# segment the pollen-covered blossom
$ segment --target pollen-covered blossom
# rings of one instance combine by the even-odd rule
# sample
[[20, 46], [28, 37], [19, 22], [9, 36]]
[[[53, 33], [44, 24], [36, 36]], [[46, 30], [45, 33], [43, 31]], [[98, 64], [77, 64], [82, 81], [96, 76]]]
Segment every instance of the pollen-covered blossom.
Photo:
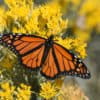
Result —
[[30, 100], [31, 96], [32, 91], [31, 93], [31, 87], [24, 84], [20, 84], [20, 87], [17, 88], [17, 99], [20, 100]]
[[73, 45], [75, 51], [79, 53], [79, 57], [84, 58], [87, 56], [86, 50], [87, 44], [83, 41], [78, 38], [79, 39], [75, 39], [72, 45]]
[[1, 83], [0, 84], [1, 89], [0, 92], [0, 100], [30, 100], [31, 95], [31, 91], [30, 88], [31, 90], [30, 86], [28, 86], [24, 84], [20, 84], [20, 86], [17, 86], [17, 87], [13, 85], [8, 82], [3, 82]]
[[2, 90], [0, 92], [0, 100], [13, 100], [14, 90], [15, 90], [15, 86], [12, 86], [7, 82], [3, 83], [0, 83], [1, 88]]
[[[67, 21], [65, 18], [65, 21], [62, 17], [61, 9], [60, 5], [56, 2], [52, 2], [43, 4], [44, 5], [40, 5], [37, 7], [32, 7], [34, 6], [34, 2], [33, 4], [32, 0], [28, 1], [26, 0], [22, 1], [24, 0], [17, 0], [19, 1], [13, 0], [5, 0], [5, 4], [7, 5], [8, 9], [6, 10], [4, 15], [5, 15], [6, 19], [4, 19], [4, 16], [3, 16], [0, 17], [4, 20], [1, 21], [5, 21], [7, 27], [6, 28], [4, 27], [6, 31], [10, 32], [19, 33], [38, 33], [38, 35], [44, 36], [48, 36], [52, 34], [57, 34], [61, 32], [67, 28], [68, 19]], [[3, 22], [0, 23], [3, 25]], [[5, 10], [5, 9], [6, 8], [2, 9]], [[3, 31], [2, 29], [1, 31]]]
[[[21, 18], [23, 22], [24, 21], [28, 19], [30, 12], [33, 6], [32, 5], [33, 3], [32, 0], [26, 1], [28, 0], [16, 0], [18, 1], [14, 0], [5, 0], [5, 2], [7, 5], [9, 9], [8, 9], [6, 13], [7, 13], [7, 15], [11, 17], [15, 20], [20, 20], [21, 22]], [[31, 4], [31, 5], [30, 5], [30, 4]]]
[[72, 49], [72, 47], [73, 39], [71, 38], [62, 39], [61, 37], [56, 37], [55, 40], [56, 42], [62, 45], [66, 48], [68, 49]]
[[5, 32], [3, 31], [10, 32], [15, 32], [13, 31], [18, 32], [16, 31], [20, 32], [24, 32], [24, 33], [27, 31], [24, 31], [24, 27], [23, 27], [25, 23], [28, 19], [30, 16], [31, 10], [33, 7], [33, 2], [32, 0], [26, 1], [28, 0], [16, 0], [18, 1], [14, 0], [4, 0], [4, 2], [7, 7], [6, 9], [5, 5], [2, 9], [0, 6], [0, 14], [1, 12], [0, 16], [1, 14], [0, 19], [0, 29], [2, 29], [1, 32]]
[[36, 8], [32, 11], [32, 15], [28, 22], [26, 23], [25, 27], [28, 32], [35, 32], [42, 36], [48, 36], [52, 34], [57, 34], [61, 32], [65, 29], [66, 29], [68, 21], [69, 20], [63, 20], [62, 18], [62, 14], [60, 10], [61, 10], [59, 5], [56, 3], [49, 3], [45, 4]]
[[40, 96], [46, 99], [47, 100], [48, 100], [56, 96], [57, 92], [55, 85], [54, 85], [50, 82], [48, 81], [41, 84]]

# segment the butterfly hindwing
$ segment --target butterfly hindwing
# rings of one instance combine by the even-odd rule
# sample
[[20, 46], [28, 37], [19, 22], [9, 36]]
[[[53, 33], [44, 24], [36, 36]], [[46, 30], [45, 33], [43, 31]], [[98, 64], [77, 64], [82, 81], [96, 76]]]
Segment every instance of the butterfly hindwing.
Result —
[[42, 38], [32, 35], [25, 35], [11, 34], [4, 34], [2, 37], [1, 41], [6, 44], [8, 45], [12, 45], [10, 46], [14, 47], [15, 50], [21, 55], [22, 55], [38, 47], [42, 44], [44, 44], [45, 40], [46, 39]]
[[90, 77], [90, 73], [89, 73], [87, 68], [83, 62], [78, 58], [75, 57], [74, 54], [70, 53], [69, 51], [60, 45], [56, 44], [53, 45], [53, 46], [57, 61], [59, 65], [60, 73], [64, 73], [68, 75], [81, 77], [82, 78], [89, 78]]

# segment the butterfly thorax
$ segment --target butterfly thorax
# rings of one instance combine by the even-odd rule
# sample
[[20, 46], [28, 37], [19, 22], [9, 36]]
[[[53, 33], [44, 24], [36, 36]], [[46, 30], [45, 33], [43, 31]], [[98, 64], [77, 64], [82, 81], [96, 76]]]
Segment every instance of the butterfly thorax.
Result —
[[52, 34], [46, 41], [46, 47], [50, 47], [48, 48], [52, 47], [53, 43], [53, 40], [54, 36]]
[[53, 40], [54, 36], [52, 34], [45, 42], [45, 48], [43, 56], [42, 63], [44, 63], [47, 57], [49, 50], [50, 52], [50, 48], [52, 48], [53, 44]]

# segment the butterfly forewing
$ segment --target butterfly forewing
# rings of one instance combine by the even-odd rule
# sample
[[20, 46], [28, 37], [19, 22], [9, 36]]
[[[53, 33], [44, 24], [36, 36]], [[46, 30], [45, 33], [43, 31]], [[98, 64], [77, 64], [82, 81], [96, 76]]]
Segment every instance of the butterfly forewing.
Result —
[[1, 41], [6, 44], [8, 45], [12, 45], [10, 46], [14, 47], [15, 50], [20, 54], [21, 54], [21, 55], [26, 53], [32, 50], [37, 48], [38, 47], [42, 44], [44, 44], [45, 40], [45, 39], [32, 35], [22, 35], [14, 34], [16, 35], [10, 34], [4, 34], [2, 37]]
[[7, 44], [6, 45], [11, 47], [12, 48], [11, 50], [18, 53], [18, 56], [20, 56], [21, 63], [28, 67], [33, 68], [35, 68], [40, 67], [41, 61], [43, 56], [44, 48], [45, 39], [43, 38], [32, 35], [26, 35], [10, 34], [4, 34], [1, 39], [0, 41], [3, 43]]
[[26, 66], [32, 68], [36, 68], [40, 67], [43, 55], [44, 51], [44, 45], [42, 46], [38, 49], [26, 55], [22, 56], [22, 57], [21, 60], [22, 58], [22, 63]]

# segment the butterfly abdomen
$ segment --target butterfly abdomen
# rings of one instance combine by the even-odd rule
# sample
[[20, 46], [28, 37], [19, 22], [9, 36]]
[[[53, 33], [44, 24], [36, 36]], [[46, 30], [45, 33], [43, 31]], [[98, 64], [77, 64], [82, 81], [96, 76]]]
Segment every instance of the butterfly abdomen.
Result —
[[[43, 56], [42, 62], [43, 64], [46, 59], [48, 54], [48, 53], [53, 46], [54, 41], [53, 40], [54, 36], [52, 35], [46, 40], [44, 45], [45, 45], [44, 53]], [[42, 66], [42, 65], [41, 64], [41, 66]]]

